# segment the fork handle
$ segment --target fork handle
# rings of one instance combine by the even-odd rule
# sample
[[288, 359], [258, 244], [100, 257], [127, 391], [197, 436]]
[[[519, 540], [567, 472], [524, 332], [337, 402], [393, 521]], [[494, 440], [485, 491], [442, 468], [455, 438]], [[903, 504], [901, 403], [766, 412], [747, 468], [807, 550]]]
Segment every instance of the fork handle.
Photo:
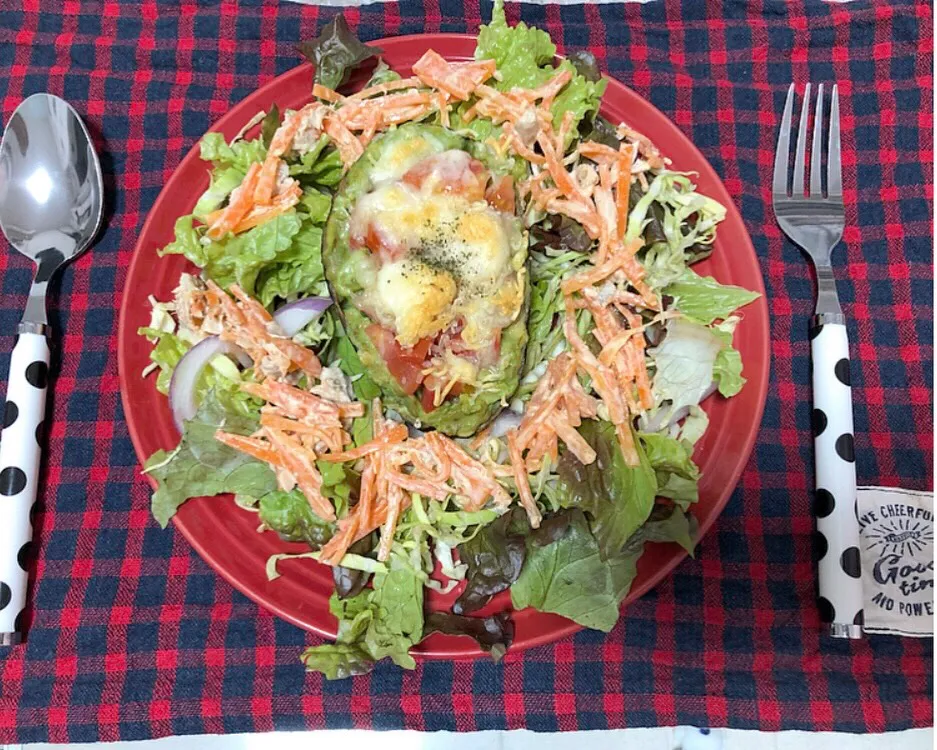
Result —
[[21, 616], [25, 606], [29, 549], [32, 533], [31, 510], [36, 499], [41, 451], [40, 442], [45, 409], [50, 352], [46, 337], [40, 333], [22, 331], [12, 352], [0, 444], [0, 645], [14, 645], [22, 638], [24, 626]]
[[863, 597], [856, 495], [856, 476], [848, 336], [842, 314], [815, 315], [810, 328], [812, 360], [813, 408], [812, 421], [814, 440], [816, 477], [815, 510], [820, 551], [819, 568], [819, 606], [822, 619], [829, 624], [832, 637], [861, 638], [863, 625]]

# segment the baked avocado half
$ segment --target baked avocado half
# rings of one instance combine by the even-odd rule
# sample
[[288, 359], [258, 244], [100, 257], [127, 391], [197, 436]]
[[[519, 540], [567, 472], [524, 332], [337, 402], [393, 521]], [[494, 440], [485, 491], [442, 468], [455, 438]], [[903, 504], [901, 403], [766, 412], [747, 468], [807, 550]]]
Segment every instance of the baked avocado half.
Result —
[[432, 427], [453, 436], [472, 436], [502, 409], [517, 388], [525, 354], [529, 282], [526, 269], [528, 236], [514, 210], [515, 188], [504, 164], [485, 146], [437, 126], [409, 123], [375, 138], [348, 172], [335, 195], [323, 238], [322, 253], [326, 276], [344, 318], [346, 331], [371, 379], [380, 387], [384, 404], [417, 426]]

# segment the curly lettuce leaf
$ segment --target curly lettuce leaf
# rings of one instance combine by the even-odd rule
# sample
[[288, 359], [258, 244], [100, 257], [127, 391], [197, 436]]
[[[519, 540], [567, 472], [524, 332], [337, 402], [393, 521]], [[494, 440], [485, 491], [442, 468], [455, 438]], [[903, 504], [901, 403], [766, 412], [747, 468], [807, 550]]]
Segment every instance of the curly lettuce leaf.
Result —
[[339, 88], [347, 79], [353, 69], [361, 63], [381, 53], [380, 48], [363, 44], [351, 31], [342, 15], [337, 15], [329, 23], [324, 26], [318, 37], [313, 40], [300, 43], [297, 48], [305, 58], [315, 66], [314, 82], [334, 90]]
[[560, 320], [564, 313], [564, 299], [560, 288], [564, 278], [584, 262], [587, 256], [582, 252], [568, 251], [550, 255], [543, 252], [532, 252], [530, 256], [531, 280], [530, 309], [528, 319], [528, 341], [521, 382], [516, 395], [521, 398], [532, 394], [550, 359], [558, 354], [565, 346], [565, 338]]
[[350, 677], [369, 673], [374, 667], [374, 661], [357, 643], [333, 643], [308, 648], [302, 654], [301, 659], [307, 670], [320, 673], [330, 680], [344, 679]]
[[363, 88], [368, 88], [374, 86], [399, 80], [401, 79], [401, 75], [395, 71], [380, 57], [378, 62], [370, 78]]
[[277, 104], [273, 103], [269, 111], [266, 113], [261, 122], [261, 141], [268, 149], [277, 130], [281, 126], [282, 118]]
[[388, 656], [399, 666], [410, 669], [415, 668], [415, 661], [408, 650], [422, 638], [424, 625], [423, 614], [423, 578], [420, 571], [392, 559], [390, 571], [374, 573], [373, 588], [363, 590], [355, 596], [343, 599], [334, 594], [330, 600], [330, 610], [339, 620], [337, 643], [307, 648], [301, 658], [307, 669], [321, 672], [329, 679], [337, 679], [369, 671], [377, 661]]
[[572, 454], [565, 453], [561, 457], [556, 470], [565, 490], [563, 506], [578, 508], [589, 515], [591, 529], [603, 559], [613, 559], [637, 529], [645, 522], [653, 507], [657, 489], [656, 475], [640, 442], [635, 441], [640, 463], [634, 467], [627, 465], [621, 451], [614, 426], [604, 421], [586, 420], [580, 428], [580, 433], [596, 452], [596, 461], [584, 466]]
[[311, 224], [306, 224], [291, 237], [288, 246], [274, 258], [276, 262], [266, 267], [258, 274], [254, 293], [264, 306], [269, 306], [275, 299], [292, 300], [311, 292], [326, 292], [321, 254], [322, 227]]
[[546, 83], [560, 70], [569, 70], [574, 76], [553, 102], [554, 125], [558, 127], [565, 113], [570, 111], [573, 115], [573, 131], [585, 116], [598, 111], [603, 93], [607, 84], [606, 80], [591, 81], [579, 74], [573, 64], [565, 59], [556, 68], [552, 65], [557, 48], [547, 33], [520, 22], [515, 27], [507, 24], [502, 0], [495, 0], [490, 23], [480, 27], [474, 59], [494, 59], [501, 79], [492, 83], [501, 90], [507, 91], [514, 87], [535, 88]]
[[707, 324], [726, 318], [737, 309], [757, 299], [761, 295], [738, 286], [720, 284], [711, 277], [702, 277], [689, 268], [685, 268], [681, 276], [664, 288], [663, 293], [674, 298], [673, 306], [686, 315], [702, 323]]
[[249, 140], [242, 139], [229, 144], [221, 133], [211, 132], [204, 135], [200, 142], [200, 158], [205, 161], [211, 161], [216, 169], [223, 169], [232, 168], [246, 174], [252, 163], [261, 162], [265, 159], [267, 150], [262, 139], [258, 138]]
[[692, 459], [692, 445], [664, 434], [656, 433], [649, 434], [639, 433], [638, 436], [649, 464], [654, 471], [670, 474], [675, 473], [687, 479], [699, 479], [699, 470]]
[[156, 388], [162, 395], [168, 395], [172, 374], [179, 361], [190, 347], [189, 343], [170, 332], [147, 327], [140, 327], [137, 334], [155, 341], [149, 357], [152, 362], [157, 365], [159, 370], [156, 381]]
[[655, 289], [663, 289], [683, 276], [688, 263], [700, 257], [701, 251], [713, 243], [717, 226], [725, 217], [727, 209], [715, 200], [697, 192], [693, 183], [686, 174], [663, 169], [654, 177], [646, 191], [635, 191], [635, 201], [629, 214], [625, 240], [631, 241], [644, 236], [646, 248], [642, 257], [648, 283]]
[[426, 618], [424, 629], [424, 636], [437, 632], [450, 635], [465, 636], [474, 639], [480, 648], [490, 654], [493, 660], [497, 662], [502, 658], [513, 641], [514, 633], [514, 624], [508, 612], [503, 612], [487, 617], [467, 617], [444, 612], [432, 612]]
[[680, 545], [692, 556], [694, 552], [699, 529], [698, 524], [694, 516], [683, 508], [661, 502], [656, 505], [648, 520], [629, 541], [625, 549], [626, 553], [636, 551], [643, 548], [644, 543], [649, 542], [661, 543], [674, 542]]
[[276, 490], [261, 497], [258, 504], [260, 519], [266, 526], [277, 533], [283, 541], [296, 542], [304, 542], [314, 549], [318, 549], [330, 539], [334, 529], [334, 524], [324, 521], [313, 512], [301, 490], [295, 489], [290, 492]]
[[289, 167], [290, 175], [297, 178], [301, 183], [312, 186], [329, 188], [335, 186], [341, 181], [344, 171], [343, 163], [337, 150], [331, 146], [328, 136], [322, 135], [313, 147], [301, 155], [298, 161], [291, 163]]
[[255, 283], [261, 271], [269, 265], [279, 261], [279, 256], [290, 249], [294, 238], [300, 231], [302, 221], [295, 210], [290, 210], [236, 236], [232, 236], [207, 246], [209, 256], [204, 268], [206, 275], [224, 288], [236, 283], [249, 295], [256, 296]]
[[247, 416], [227, 409], [217, 395], [221, 391], [211, 390], [205, 395], [195, 416], [184, 425], [183, 435], [179, 445], [173, 452], [157, 451], [146, 462], [144, 470], [157, 480], [158, 487], [152, 498], [151, 509], [154, 517], [164, 528], [180, 506], [189, 498], [231, 493], [260, 498], [277, 488], [275, 474], [267, 465], [222, 444], [213, 438], [216, 430], [223, 426], [226, 431], [248, 435], [257, 429], [259, 412]]
[[712, 329], [687, 319], [678, 318], [670, 321], [667, 326], [667, 333], [662, 343], [648, 353], [653, 357], [656, 369], [652, 388], [659, 401], [670, 400], [674, 409], [697, 404], [713, 382], [713, 369], [717, 356], [723, 347], [723, 342]]
[[[741, 375], [743, 366], [740, 353], [729, 343], [724, 343], [723, 348], [718, 352], [713, 365], [713, 377], [722, 396], [729, 397], [736, 395], [744, 386], [746, 379]], [[731, 342], [731, 335], [728, 340]]]
[[532, 607], [541, 611], [552, 612], [568, 618], [583, 626], [609, 632], [618, 620], [620, 603], [626, 595], [636, 574], [636, 565], [642, 549], [604, 559], [600, 553], [599, 544], [591, 532], [585, 516], [579, 511], [573, 511], [566, 533], [555, 542], [544, 546], [531, 545], [521, 574], [511, 587], [512, 604], [517, 609]]
[[698, 490], [699, 470], [692, 458], [693, 448], [691, 442], [659, 433], [646, 434], [640, 432], [638, 436], [649, 462], [656, 475], [658, 496], [670, 498], [684, 508], [698, 500]]
[[184, 215], [177, 219], [174, 226], [174, 240], [161, 249], [157, 250], [157, 254], [161, 257], [165, 255], [182, 255], [199, 267], [204, 267], [208, 261], [206, 246], [201, 243], [201, 236], [194, 224], [194, 215]]
[[467, 614], [485, 606], [495, 594], [508, 589], [521, 573], [526, 555], [525, 536], [512, 527], [513, 513], [506, 513], [484, 527], [472, 539], [458, 546], [460, 560], [468, 566], [466, 577], [466, 587], [451, 609], [457, 615]]
[[[357, 399], [367, 404], [372, 400], [381, 395], [381, 390], [369, 375], [361, 362], [356, 350], [349, 337], [345, 335], [340, 335], [333, 338], [332, 357], [330, 361], [334, 362], [338, 361], [340, 370], [352, 379], [352, 385]], [[366, 424], [362, 423], [359, 428], [370, 430], [371, 419], [367, 417]], [[370, 439], [370, 432], [368, 432], [368, 439]], [[357, 419], [355, 424], [360, 423]]]

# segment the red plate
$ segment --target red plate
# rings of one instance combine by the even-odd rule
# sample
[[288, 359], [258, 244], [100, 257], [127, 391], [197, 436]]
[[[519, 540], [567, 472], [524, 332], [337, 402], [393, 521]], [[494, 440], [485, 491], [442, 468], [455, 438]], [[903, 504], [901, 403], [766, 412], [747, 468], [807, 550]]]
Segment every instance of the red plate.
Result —
[[[748, 384], [738, 396], [726, 401], [716, 396], [706, 404], [712, 424], [694, 454], [701, 468], [700, 500], [694, 510], [705, 533], [725, 505], [750, 455], [760, 424], [769, 377], [769, 335], [767, 306], [758, 261], [742, 220], [717, 174], [683, 133], [660, 112], [623, 84], [610, 80], [601, 111], [613, 122], [626, 120], [639, 131], [648, 133], [678, 169], [698, 172], [699, 190], [724, 204], [729, 212], [719, 231], [713, 255], [697, 269], [724, 282], [759, 291], [763, 297], [745, 309], [745, 318], [736, 331], [735, 342], [742, 355]], [[169, 299], [181, 273], [192, 268], [180, 255], [159, 259], [155, 251], [172, 240], [175, 218], [188, 213], [208, 183], [207, 171], [195, 147], [188, 153], [165, 186], [149, 214], [131, 260], [121, 311], [118, 348], [121, 392], [131, 438], [140, 462], [158, 449], [171, 449], [179, 442], [166, 399], [156, 392], [152, 377], [145, 380], [139, 375], [148, 363], [149, 343], [135, 332], [149, 321], [148, 295]], [[257, 516], [236, 507], [230, 498], [196, 499], [185, 504], [174, 519], [178, 528], [207, 562], [241, 592], [289, 622], [332, 638], [337, 626], [326, 605], [333, 587], [331, 572], [309, 559], [281, 563], [282, 577], [273, 582], [266, 581], [265, 562], [272, 553], [302, 550], [302, 545], [281, 543], [274, 533], [256, 534]], [[312, 70], [306, 63], [273, 80], [237, 105], [211, 128], [231, 139], [255, 113], [275, 103], [282, 109], [297, 109], [309, 100]], [[430, 47], [452, 60], [471, 60], [477, 40], [469, 35], [432, 34], [379, 40], [387, 64], [407, 76], [411, 65]], [[574, 633], [580, 627], [565, 618], [528, 609], [514, 614], [516, 630], [514, 650], [546, 643]], [[662, 579], [684, 558], [685, 552], [675, 544], [650, 544], [638, 567], [638, 575], [626, 603], [644, 594]], [[413, 650], [423, 656], [441, 658], [470, 657], [482, 654], [470, 639], [434, 634]], [[511, 609], [509, 594], [503, 592], [484, 612]], [[446, 607], [456, 595], [431, 599], [431, 606]]]

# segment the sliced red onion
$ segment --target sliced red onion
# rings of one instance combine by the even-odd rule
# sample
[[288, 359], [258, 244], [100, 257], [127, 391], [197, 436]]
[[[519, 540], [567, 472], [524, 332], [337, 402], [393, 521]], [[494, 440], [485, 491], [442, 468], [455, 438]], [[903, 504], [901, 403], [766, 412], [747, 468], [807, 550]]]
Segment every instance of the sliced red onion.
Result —
[[274, 313], [274, 318], [288, 337], [294, 336], [325, 311], [333, 303], [330, 297], [308, 297], [285, 305]]
[[169, 393], [169, 400], [175, 423], [181, 434], [183, 430], [184, 422], [193, 418], [197, 410], [196, 393], [196, 384], [205, 366], [219, 354], [227, 354], [239, 359], [245, 353], [233, 343], [221, 341], [217, 336], [211, 336], [202, 340], [186, 352], [176, 365], [171, 378]]
[[517, 428], [520, 424], [523, 417], [515, 412], [505, 408], [498, 416], [491, 425], [490, 436], [494, 438], [499, 438], [503, 436], [512, 429]]

